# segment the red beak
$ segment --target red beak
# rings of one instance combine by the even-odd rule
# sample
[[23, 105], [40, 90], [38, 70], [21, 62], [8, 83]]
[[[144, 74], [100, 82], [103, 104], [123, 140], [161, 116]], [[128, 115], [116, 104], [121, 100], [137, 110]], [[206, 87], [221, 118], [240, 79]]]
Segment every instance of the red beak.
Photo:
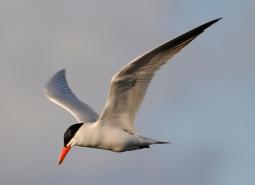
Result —
[[71, 148], [70, 144], [69, 146], [65, 147], [64, 146], [59, 157], [59, 165], [62, 163], [67, 154]]

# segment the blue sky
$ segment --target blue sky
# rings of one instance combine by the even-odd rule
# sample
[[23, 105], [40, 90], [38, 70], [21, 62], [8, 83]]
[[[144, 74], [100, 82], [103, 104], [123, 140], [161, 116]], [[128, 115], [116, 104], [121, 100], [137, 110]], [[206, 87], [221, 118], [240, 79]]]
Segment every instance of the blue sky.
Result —
[[[89, 184], [98, 185], [127, 184], [224, 185], [254, 184], [255, 151], [253, 142], [255, 138], [254, 131], [255, 90], [254, 83], [255, 76], [254, 49], [254, 2], [222, 0], [209, 1], [197, 0], [192, 1], [176, 0], [104, 1], [63, 1], [0, 0], [0, 59], [1, 63], [0, 74], [1, 91], [0, 136], [1, 147], [0, 158], [0, 183], [16, 185], [73, 184]], [[201, 24], [218, 17], [224, 17], [221, 21], [211, 27], [183, 50], [158, 72], [150, 86], [136, 120], [136, 124], [139, 134], [161, 140], [172, 141], [171, 145], [152, 146], [150, 150], [142, 150], [118, 154], [107, 151], [76, 147], [72, 150], [62, 166], [58, 166], [57, 161], [60, 150], [63, 144], [63, 134], [66, 128], [76, 122], [71, 115], [47, 100], [42, 93], [46, 82], [54, 73], [63, 68], [67, 69], [67, 77], [70, 85], [78, 97], [93, 106], [99, 113], [105, 102], [111, 77], [132, 59], [145, 52]]]

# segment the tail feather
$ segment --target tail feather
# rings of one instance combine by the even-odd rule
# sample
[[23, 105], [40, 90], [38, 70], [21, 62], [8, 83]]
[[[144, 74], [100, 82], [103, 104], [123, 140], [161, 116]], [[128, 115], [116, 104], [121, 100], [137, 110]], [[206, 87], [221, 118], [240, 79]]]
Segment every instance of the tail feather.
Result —
[[171, 142], [158, 141], [156, 141], [158, 142], [154, 144], [171, 144]]
[[160, 141], [153, 139], [148, 138], [141, 136], [138, 137], [142, 140], [143, 143], [148, 145], [155, 144], [170, 144], [171, 142]]

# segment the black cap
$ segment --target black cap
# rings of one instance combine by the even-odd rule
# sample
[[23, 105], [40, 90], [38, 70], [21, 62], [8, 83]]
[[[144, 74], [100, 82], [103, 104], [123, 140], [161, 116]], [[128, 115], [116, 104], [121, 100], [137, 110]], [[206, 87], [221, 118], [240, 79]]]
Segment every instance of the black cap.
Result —
[[64, 134], [64, 146], [66, 147], [69, 142], [74, 136], [79, 129], [83, 124], [84, 123], [78, 123], [73, 125], [72, 125], [68, 128]]

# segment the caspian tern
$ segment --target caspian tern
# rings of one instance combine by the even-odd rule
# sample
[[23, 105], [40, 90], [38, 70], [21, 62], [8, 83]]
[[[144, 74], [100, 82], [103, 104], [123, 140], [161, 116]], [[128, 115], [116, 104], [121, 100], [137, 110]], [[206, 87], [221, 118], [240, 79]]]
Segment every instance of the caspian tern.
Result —
[[146, 53], [135, 59], [113, 76], [108, 97], [103, 110], [100, 116], [88, 105], [77, 98], [70, 88], [66, 80], [65, 74], [65, 70], [60, 71], [53, 76], [46, 85], [45, 92], [46, 96], [53, 102], [70, 112], [75, 118], [78, 123], [69, 127], [64, 134], [64, 145], [59, 158], [59, 164], [61, 164], [70, 149], [74, 146], [79, 146], [96, 148], [114, 151], [115, 152], [121, 152], [140, 149], [147, 148], [152, 144], [163, 144], [168, 143], [140, 136], [136, 133], [134, 125], [135, 117], [144, 97], [149, 84], [157, 70], [171, 58], [200, 34], [207, 28], [221, 19], [219, 18], [206, 23]]

